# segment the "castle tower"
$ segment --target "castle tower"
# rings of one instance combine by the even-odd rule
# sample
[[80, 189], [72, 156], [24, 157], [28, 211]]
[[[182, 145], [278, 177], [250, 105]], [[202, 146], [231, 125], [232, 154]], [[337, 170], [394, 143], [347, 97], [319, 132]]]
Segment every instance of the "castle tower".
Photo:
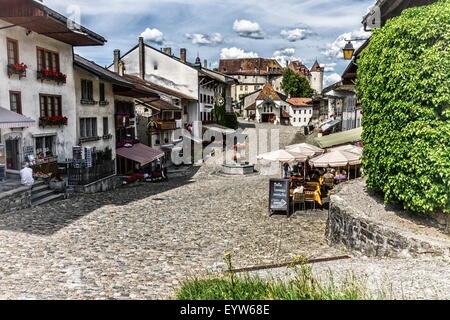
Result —
[[310, 71], [311, 75], [311, 79], [310, 84], [311, 84], [311, 88], [317, 92], [315, 93], [321, 93], [323, 89], [324, 73], [325, 68], [321, 67], [320, 66], [317, 60], [316, 60], [313, 65]]

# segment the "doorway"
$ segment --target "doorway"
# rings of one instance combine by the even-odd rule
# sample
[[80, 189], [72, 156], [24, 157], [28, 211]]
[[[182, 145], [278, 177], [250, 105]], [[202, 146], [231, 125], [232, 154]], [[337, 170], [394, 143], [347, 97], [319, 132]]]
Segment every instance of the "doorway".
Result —
[[262, 122], [265, 123], [274, 123], [276, 119], [276, 116], [273, 114], [262, 114]]
[[6, 153], [7, 169], [12, 170], [20, 170], [20, 159], [19, 144], [19, 140], [6, 140]]

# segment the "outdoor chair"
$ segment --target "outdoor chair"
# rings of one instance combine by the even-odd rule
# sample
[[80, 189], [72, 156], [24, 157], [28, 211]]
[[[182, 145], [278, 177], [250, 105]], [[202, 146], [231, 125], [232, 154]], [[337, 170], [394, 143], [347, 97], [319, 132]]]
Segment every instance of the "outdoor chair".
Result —
[[323, 181], [324, 186], [328, 187], [329, 188], [333, 188], [334, 186], [334, 179], [330, 178], [332, 179], [329, 178], [328, 179], [324, 179], [324, 183]]
[[316, 203], [315, 196], [315, 192], [311, 191], [305, 191], [305, 203], [312, 202], [313, 204], [314, 211], [316, 208]]
[[306, 210], [306, 199], [305, 194], [298, 193], [294, 193], [293, 202], [293, 210], [295, 213], [295, 208], [296, 204], [301, 204], [303, 209]]

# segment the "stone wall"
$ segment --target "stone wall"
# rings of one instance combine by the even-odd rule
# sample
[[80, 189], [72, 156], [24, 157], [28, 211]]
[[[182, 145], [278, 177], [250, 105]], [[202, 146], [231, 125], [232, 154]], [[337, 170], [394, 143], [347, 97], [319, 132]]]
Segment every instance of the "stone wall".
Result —
[[10, 191], [4, 192], [0, 194], [0, 214], [3, 214], [24, 209], [31, 207], [31, 187], [21, 187]]
[[[450, 256], [450, 237], [432, 226], [419, 223], [398, 213], [389, 208], [375, 198], [361, 186], [366, 183], [359, 181], [340, 186], [331, 197], [331, 200], [327, 225], [326, 235], [331, 245], [343, 245], [349, 249], [359, 252], [367, 256], [390, 257], [407, 257], [430, 254]], [[352, 193], [355, 189], [359, 196]]]
[[120, 177], [116, 176], [112, 176], [105, 178], [84, 186], [74, 186], [75, 192], [82, 193], [95, 193], [111, 191], [116, 189], [122, 185], [122, 180]]

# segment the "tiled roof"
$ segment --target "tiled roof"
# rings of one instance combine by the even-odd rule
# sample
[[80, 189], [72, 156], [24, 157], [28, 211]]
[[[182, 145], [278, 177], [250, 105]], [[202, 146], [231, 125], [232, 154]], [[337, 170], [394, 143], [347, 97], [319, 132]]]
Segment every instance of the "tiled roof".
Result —
[[219, 72], [226, 74], [233, 75], [283, 75], [283, 69], [279, 63], [275, 59], [255, 58], [245, 58], [243, 59], [228, 59], [220, 60], [219, 67]]
[[74, 56], [74, 64], [79, 67], [88, 71], [96, 75], [100, 78], [106, 80], [122, 85], [130, 87], [134, 87], [133, 83], [118, 74], [111, 71], [99, 65], [92, 61], [86, 59], [76, 54]]
[[313, 65], [310, 71], [313, 72], [324, 72], [325, 68], [321, 67], [320, 66], [317, 60], [316, 60]]
[[270, 83], [266, 83], [262, 89], [256, 100], [261, 100], [270, 99], [276, 101], [285, 101], [287, 100], [287, 96], [279, 92], [275, 91], [273, 87]]
[[142, 99], [142, 101], [162, 111], [178, 111], [182, 110], [181, 107], [173, 105], [166, 101], [159, 99]]
[[288, 114], [285, 110], [281, 110], [281, 118], [290, 118], [289, 112]]
[[294, 106], [299, 107], [312, 107], [312, 102], [313, 102], [312, 98], [290, 98], [286, 100], [288, 101], [287, 102]]
[[303, 64], [299, 61], [291, 61], [288, 67], [293, 71], [298, 74], [305, 77], [311, 75], [310, 70]]
[[130, 75], [124, 75], [124, 77], [130, 80], [135, 83], [138, 83], [160, 92], [182, 99], [197, 101], [198, 99], [187, 95], [183, 93], [167, 88], [150, 81], [141, 79], [141, 78], [136, 76]]
[[245, 110], [256, 110], [256, 103], [254, 103], [245, 108]]

